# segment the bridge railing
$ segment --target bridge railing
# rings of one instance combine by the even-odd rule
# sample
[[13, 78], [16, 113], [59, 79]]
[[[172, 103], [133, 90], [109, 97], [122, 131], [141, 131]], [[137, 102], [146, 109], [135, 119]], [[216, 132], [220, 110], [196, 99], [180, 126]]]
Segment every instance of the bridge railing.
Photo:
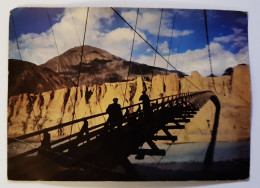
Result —
[[[84, 124], [83, 123], [85, 122], [95, 118], [103, 116], [108, 115], [107, 113], [99, 113], [101, 114], [97, 114], [82, 118], [72, 121], [60, 124], [34, 132], [23, 135], [13, 138], [8, 138], [8, 143], [10, 143], [26, 139], [49, 132], [66, 127], [71, 125], [72, 126], [78, 123]], [[177, 104], [179, 99], [180, 100], [185, 99], [188, 101], [193, 97], [203, 92], [194, 92], [192, 93], [186, 93], [168, 96], [158, 98], [150, 100], [152, 110], [159, 110], [159, 108], [168, 104]], [[136, 104], [121, 108], [123, 114], [125, 114], [124, 118], [122, 119], [120, 123], [121, 123], [123, 127], [127, 122], [129, 117], [135, 117], [135, 118], [143, 114], [143, 105], [142, 103], [138, 103]], [[93, 126], [89, 127], [88, 128], [89, 135], [87, 135], [88, 139], [90, 139], [98, 135], [106, 125], [107, 123], [104, 118], [104, 122]], [[53, 141], [49, 144], [53, 147], [65, 143], [66, 141], [70, 143], [71, 139], [75, 139], [79, 135], [79, 131], [70, 135], [68, 135]], [[17, 157], [21, 156], [25, 156], [38, 151], [39, 147], [34, 149], [33, 149], [17, 155]], [[132, 110], [135, 109], [137, 110]]]

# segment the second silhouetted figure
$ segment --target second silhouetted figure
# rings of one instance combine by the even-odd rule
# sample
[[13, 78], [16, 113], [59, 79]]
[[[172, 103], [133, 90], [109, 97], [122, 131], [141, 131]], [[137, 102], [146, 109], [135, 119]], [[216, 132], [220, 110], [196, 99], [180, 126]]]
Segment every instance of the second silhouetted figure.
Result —
[[121, 109], [121, 105], [119, 104], [118, 103], [118, 98], [114, 98], [113, 101], [114, 103], [109, 105], [107, 109], [106, 108], [106, 113], [110, 114], [109, 115], [107, 122], [110, 126], [110, 128], [118, 126], [119, 128], [122, 125], [121, 120], [123, 117]]
[[143, 101], [143, 110], [145, 111], [149, 111], [150, 109], [150, 100], [148, 95], [147, 95], [145, 90], [141, 93], [144, 93], [140, 96], [139, 100], [142, 101]]

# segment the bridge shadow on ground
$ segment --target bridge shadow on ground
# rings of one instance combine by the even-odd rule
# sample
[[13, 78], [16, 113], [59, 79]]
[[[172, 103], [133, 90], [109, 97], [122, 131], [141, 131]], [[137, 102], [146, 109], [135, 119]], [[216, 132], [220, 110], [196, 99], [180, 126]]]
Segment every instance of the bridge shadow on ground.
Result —
[[[119, 166], [113, 169], [108, 170], [104, 169], [83, 168], [75, 166], [63, 165], [55, 163], [47, 157], [37, 155], [39, 156], [27, 157], [23, 159], [22, 163], [16, 164], [13, 163], [9, 164], [9, 169], [8, 178], [12, 180], [40, 180], [63, 181], [168, 181], [201, 180], [234, 180], [245, 179], [249, 177], [249, 160], [244, 159], [224, 162], [215, 162], [210, 170], [203, 169], [203, 163], [197, 162], [166, 163], [161, 163], [158, 167], [153, 164], [134, 164], [133, 167], [136, 173], [134, 175], [130, 175], [124, 171], [124, 169]], [[15, 168], [24, 169], [21, 171], [18, 170], [14, 171], [10, 169]], [[32, 162], [38, 165], [31, 165]]]

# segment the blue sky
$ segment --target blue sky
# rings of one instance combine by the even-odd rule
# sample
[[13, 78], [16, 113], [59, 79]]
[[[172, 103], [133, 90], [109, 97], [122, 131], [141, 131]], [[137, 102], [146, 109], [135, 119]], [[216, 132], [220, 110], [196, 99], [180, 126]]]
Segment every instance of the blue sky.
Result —
[[[179, 70], [189, 74], [193, 71], [197, 71], [205, 76], [210, 74], [209, 63], [206, 45], [206, 34], [203, 10], [162, 9], [144, 9], [139, 9], [137, 24], [137, 31], [156, 49], [160, 19], [162, 14], [161, 25], [158, 46], [158, 50], [166, 59], [170, 58], [170, 63]], [[223, 73], [226, 68], [242, 63], [248, 64], [248, 43], [247, 16], [246, 12], [232, 11], [207, 10], [208, 27], [213, 68], [214, 74], [219, 75]], [[57, 55], [57, 51], [52, 33], [50, 29], [50, 25], [46, 8], [21, 8], [10, 11], [14, 20], [19, 45], [21, 49], [21, 55], [24, 60], [32, 62], [36, 64], [41, 64]], [[130, 60], [131, 47], [134, 34], [132, 30], [110, 8], [90, 8], [89, 13], [85, 44], [87, 44], [104, 49], [127, 60]], [[50, 17], [59, 52], [62, 53], [69, 49], [82, 44], [87, 8], [52, 8], [48, 10]], [[154, 52], [140, 37], [136, 36], [132, 60], [153, 66], [154, 56]], [[137, 14], [137, 8], [115, 8], [125, 20], [133, 26], [134, 28]], [[10, 20], [9, 51], [9, 58], [15, 58], [19, 59], [13, 25]], [[166, 68], [167, 63], [157, 56], [155, 66]], [[173, 37], [171, 37], [172, 29], [173, 27]]]

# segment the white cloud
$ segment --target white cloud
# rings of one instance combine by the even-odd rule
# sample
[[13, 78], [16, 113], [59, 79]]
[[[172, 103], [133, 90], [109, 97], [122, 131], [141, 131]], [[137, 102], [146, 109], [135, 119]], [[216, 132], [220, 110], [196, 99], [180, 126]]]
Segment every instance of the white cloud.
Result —
[[160, 50], [158, 51], [164, 54], [170, 53], [169, 52], [168, 43], [169, 42], [165, 41], [161, 44], [160, 44], [158, 49]]
[[151, 52], [152, 50], [153, 49], [149, 48], [145, 51], [147, 52]]
[[[97, 47], [104, 49], [129, 61], [131, 50], [132, 42], [134, 34], [129, 28], [119, 28], [109, 31], [105, 31], [104, 20], [106, 25], [112, 24], [114, 22], [113, 11], [108, 8], [90, 8], [85, 43]], [[248, 48], [244, 45], [245, 37], [242, 30], [234, 28], [234, 34], [220, 38], [215, 38], [216, 43], [211, 43], [212, 62], [214, 74], [219, 75], [223, 73], [226, 68], [242, 63], [248, 64]], [[79, 41], [82, 43], [86, 18], [87, 10], [86, 8], [78, 8], [76, 9], [71, 9], [74, 19], [79, 38], [77, 36], [69, 9], [65, 9], [64, 16], [60, 21], [60, 22], [53, 25], [53, 29], [57, 43], [58, 49], [60, 54], [75, 46], [80, 46]], [[41, 64], [57, 55], [57, 51], [51, 30], [38, 34], [32, 33], [24, 34], [19, 37], [19, 43], [23, 60], [29, 61], [37, 64]], [[188, 74], [197, 69], [202, 75], [206, 76], [210, 74], [208, 55], [207, 48], [184, 52], [183, 53], [171, 55], [170, 59], [172, 63], [179, 70]], [[143, 17], [138, 25], [145, 27], [146, 24], [140, 22], [150, 23], [157, 20], [159, 25], [160, 11], [153, 10], [151, 13], [150, 9], [142, 12], [140, 16]], [[236, 45], [245, 46], [236, 54], [224, 50], [221, 44], [232, 40]], [[19, 55], [15, 41], [9, 41], [9, 57], [19, 59]], [[154, 61], [154, 55], [149, 56], [142, 56], [137, 59], [135, 57], [135, 61], [147, 64], [152, 66]], [[165, 40], [159, 47], [159, 50], [164, 54], [168, 54], [168, 44]], [[167, 64], [157, 55], [155, 66], [166, 68]], [[135, 48], [142, 45], [144, 42], [138, 37], [136, 37], [135, 44]], [[176, 31], [176, 36], [187, 35], [190, 33], [186, 31]], [[150, 32], [158, 32], [154, 24], [152, 28], [149, 24], [148, 28]], [[131, 11], [127, 14], [132, 14], [132, 18], [135, 18], [137, 12]], [[139, 28], [138, 32], [145, 37], [145, 34], [140, 30], [143, 28]], [[150, 48], [144, 51], [151, 52]], [[166, 23], [162, 24], [166, 27]], [[167, 55], [165, 58], [168, 59]]]
[[225, 36], [220, 37], [216, 37], [213, 39], [215, 42], [226, 43], [232, 43], [231, 47], [233, 48], [238, 47], [243, 47], [247, 46], [247, 34], [242, 31], [244, 30], [237, 28], [232, 28], [233, 30], [233, 34], [232, 34]]
[[[186, 73], [187, 74], [191, 74], [192, 71], [198, 71], [201, 75], [206, 76], [210, 75], [210, 67], [207, 47], [202, 49], [192, 50], [194, 51], [189, 50], [184, 53], [176, 54], [171, 55], [170, 59], [171, 64], [178, 70]], [[213, 73], [218, 76], [223, 74], [225, 70], [229, 67], [233, 67], [239, 64], [249, 64], [248, 50], [247, 46], [243, 48], [236, 54], [234, 54], [224, 49], [220, 43], [211, 43], [210, 45]], [[152, 63], [154, 59], [154, 56], [141, 56], [137, 61], [141, 63], [147, 64], [152, 66]], [[165, 68], [167, 64], [162, 58], [156, 58], [156, 66]], [[166, 55], [165, 57], [167, 60], [168, 58]], [[169, 69], [171, 69], [170, 67], [169, 65]]]
[[[137, 29], [148, 31], [149, 33], [157, 36], [159, 31], [159, 27], [161, 14], [161, 11], [157, 9], [140, 9], [140, 11], [138, 17]], [[166, 12], [163, 17], [162, 19], [160, 32], [160, 36], [164, 36], [171, 37], [172, 29], [171, 30], [172, 20], [173, 15]], [[136, 11], [126, 11], [121, 14], [124, 19], [129, 22], [132, 27], [136, 26], [135, 25], [137, 13]], [[191, 30], [182, 30], [184, 31], [177, 30], [173, 30], [173, 37], [186, 36], [191, 34], [194, 32]]]
[[[128, 60], [130, 56], [130, 52], [134, 34], [129, 28], [120, 28], [110, 31], [103, 32], [105, 28], [104, 24], [109, 25], [113, 23], [114, 19], [113, 14], [115, 13], [109, 8], [90, 8], [88, 18], [85, 43], [86, 44], [101, 48]], [[85, 23], [86, 22], [87, 8], [77, 8], [71, 10], [76, 26], [76, 30], [74, 26], [72, 17], [69, 9], [65, 9], [64, 16], [59, 23], [54, 24], [52, 28], [54, 33], [59, 53], [60, 54], [73, 47], [81, 45], [83, 40]], [[37, 64], [41, 64], [58, 55], [51, 29], [50, 29], [45, 32], [39, 34], [33, 33], [23, 34], [18, 39], [23, 60], [32, 62]], [[15, 58], [20, 59], [15, 41], [9, 41], [9, 58]], [[135, 42], [136, 46], [144, 42], [140, 38], [136, 38]], [[139, 31], [142, 35], [145, 39], [145, 34]]]
[[[99, 42], [99, 47], [107, 50], [111, 53], [119, 56], [127, 60], [129, 60], [130, 56], [134, 33], [131, 29], [127, 28], [118, 28], [106, 34], [103, 38], [99, 38], [100, 44]], [[135, 39], [135, 46], [143, 43], [143, 41], [141, 38], [137, 37]], [[143, 33], [139, 32], [140, 33], [146, 38]]]

